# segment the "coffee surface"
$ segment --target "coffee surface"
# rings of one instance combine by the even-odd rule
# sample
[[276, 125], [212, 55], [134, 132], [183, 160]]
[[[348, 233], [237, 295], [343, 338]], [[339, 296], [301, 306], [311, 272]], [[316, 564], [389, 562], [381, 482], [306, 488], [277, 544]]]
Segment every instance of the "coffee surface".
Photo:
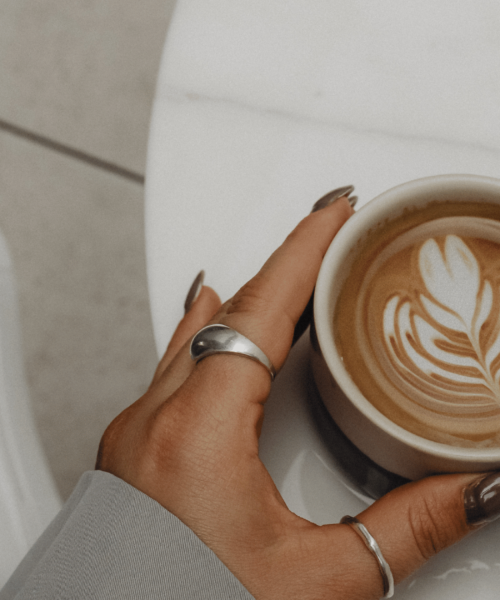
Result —
[[337, 303], [334, 324], [336, 340], [347, 371], [365, 396], [378, 410], [405, 429], [434, 441], [460, 446], [500, 446], [500, 222], [487, 206], [463, 216], [458, 208], [450, 211], [448, 206], [441, 216], [437, 213], [407, 215], [372, 232], [357, 250], [359, 254], [343, 287]]

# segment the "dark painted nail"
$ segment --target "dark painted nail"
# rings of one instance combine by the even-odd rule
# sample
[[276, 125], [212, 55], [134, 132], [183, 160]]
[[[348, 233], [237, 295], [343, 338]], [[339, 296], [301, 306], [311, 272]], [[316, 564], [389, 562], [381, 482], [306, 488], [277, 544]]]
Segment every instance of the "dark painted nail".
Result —
[[349, 196], [348, 199], [348, 201], [352, 208], [354, 208], [357, 203], [358, 199], [358, 196]]
[[187, 294], [184, 306], [185, 314], [189, 312], [196, 299], [197, 299], [203, 285], [205, 274], [204, 270], [201, 270], [199, 274], [196, 277]]
[[311, 212], [316, 212], [332, 204], [338, 199], [344, 196], [348, 196], [355, 190], [354, 186], [350, 185], [346, 186], [332, 190], [321, 198], [314, 204]]
[[468, 485], [464, 491], [464, 502], [467, 522], [471, 525], [477, 525], [490, 522], [500, 517], [500, 473], [496, 472], [482, 477]]

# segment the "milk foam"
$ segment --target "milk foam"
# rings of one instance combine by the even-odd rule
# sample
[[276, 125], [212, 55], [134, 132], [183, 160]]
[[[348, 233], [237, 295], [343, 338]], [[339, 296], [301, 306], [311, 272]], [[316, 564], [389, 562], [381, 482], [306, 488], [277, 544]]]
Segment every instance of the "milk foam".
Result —
[[[389, 244], [372, 263], [362, 284], [357, 302], [355, 335], [367, 367], [373, 377], [390, 398], [397, 396], [398, 406], [431, 428], [437, 416], [453, 430], [453, 419], [483, 421], [500, 413], [500, 274], [491, 272], [488, 253], [476, 250], [471, 240], [484, 240], [496, 243], [500, 255], [500, 224], [493, 220], [477, 217], [449, 217], [435, 220], [418, 226], [402, 234]], [[399, 270], [397, 289], [390, 289], [391, 273], [388, 265], [397, 265]], [[399, 256], [408, 258], [407, 264], [399, 260]], [[380, 273], [384, 274], [384, 285], [380, 284]]]

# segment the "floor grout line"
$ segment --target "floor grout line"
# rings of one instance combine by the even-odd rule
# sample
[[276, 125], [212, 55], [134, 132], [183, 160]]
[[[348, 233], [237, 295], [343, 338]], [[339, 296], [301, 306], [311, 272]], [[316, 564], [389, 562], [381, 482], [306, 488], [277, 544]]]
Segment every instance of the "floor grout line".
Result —
[[41, 135], [32, 132], [23, 128], [0, 119], [0, 130], [32, 142], [56, 152], [75, 159], [90, 165], [134, 182], [143, 185], [145, 180], [144, 175], [130, 170], [110, 162], [101, 159]]

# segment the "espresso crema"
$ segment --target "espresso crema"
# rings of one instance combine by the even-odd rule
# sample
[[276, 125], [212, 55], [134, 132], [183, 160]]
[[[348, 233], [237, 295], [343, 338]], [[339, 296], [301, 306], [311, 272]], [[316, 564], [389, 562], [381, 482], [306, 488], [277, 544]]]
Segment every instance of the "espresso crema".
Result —
[[346, 368], [367, 399], [386, 416], [409, 431], [438, 442], [467, 447], [500, 446], [500, 221], [482, 216], [461, 216], [457, 215], [431, 219], [405, 229], [393, 228], [392, 233], [366, 245], [345, 283], [337, 305], [335, 324], [337, 342]]

